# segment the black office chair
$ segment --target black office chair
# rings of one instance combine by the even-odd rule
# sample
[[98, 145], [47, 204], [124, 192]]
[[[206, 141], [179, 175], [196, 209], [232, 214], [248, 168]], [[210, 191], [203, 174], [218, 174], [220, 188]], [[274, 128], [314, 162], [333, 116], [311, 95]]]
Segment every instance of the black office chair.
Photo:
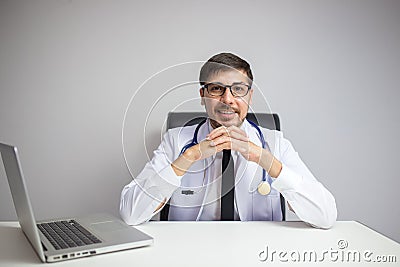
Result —
[[[167, 119], [167, 130], [178, 127], [194, 125], [199, 123], [207, 117], [207, 112], [169, 112]], [[256, 113], [248, 113], [246, 118], [262, 127], [273, 130], [276, 130], [280, 131], [280, 122], [278, 114]], [[163, 208], [160, 212], [160, 221], [167, 221], [169, 212], [169, 201]], [[280, 195], [282, 215], [282, 219], [284, 222], [286, 218], [285, 201], [284, 196]]]

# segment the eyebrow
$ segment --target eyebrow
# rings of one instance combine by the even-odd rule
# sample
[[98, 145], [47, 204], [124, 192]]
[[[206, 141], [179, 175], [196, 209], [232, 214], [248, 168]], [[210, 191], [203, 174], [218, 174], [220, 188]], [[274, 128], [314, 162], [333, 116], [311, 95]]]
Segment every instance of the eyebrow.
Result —
[[[230, 85], [233, 85], [241, 84], [245, 85], [250, 86], [250, 85], [244, 82], [235, 82]], [[206, 83], [206, 85], [209, 84], [213, 84], [226, 85], [226, 84], [219, 82], [208, 82], [210, 83]]]

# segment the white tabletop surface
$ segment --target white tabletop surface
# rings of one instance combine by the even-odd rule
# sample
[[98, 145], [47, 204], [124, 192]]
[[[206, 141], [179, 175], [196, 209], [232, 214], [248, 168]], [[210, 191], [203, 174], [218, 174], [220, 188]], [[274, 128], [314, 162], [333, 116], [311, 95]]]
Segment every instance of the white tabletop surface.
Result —
[[[183, 266], [267, 266], [275, 265], [315, 266], [315, 256], [319, 265], [338, 266], [346, 265], [369, 266], [400, 266], [400, 244], [380, 234], [357, 222], [351, 221], [336, 222], [332, 229], [326, 230], [312, 228], [301, 222], [151, 222], [136, 227], [155, 238], [152, 246], [90, 257], [70, 260], [64, 262], [45, 264], [41, 262], [23, 234], [17, 222], [0, 222], [0, 266], [35, 266], [39, 265], [56, 266]], [[384, 263], [375, 261], [393, 261]]]

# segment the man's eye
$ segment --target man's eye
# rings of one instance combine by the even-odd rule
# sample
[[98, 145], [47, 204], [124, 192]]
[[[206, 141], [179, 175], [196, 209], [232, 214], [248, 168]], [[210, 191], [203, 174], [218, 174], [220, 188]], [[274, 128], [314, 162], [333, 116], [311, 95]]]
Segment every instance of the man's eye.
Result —
[[238, 93], [242, 93], [246, 91], [246, 88], [242, 86], [236, 86], [232, 87], [232, 89], [233, 91]]
[[210, 89], [215, 92], [222, 91], [223, 90], [222, 87], [218, 86], [212, 86]]

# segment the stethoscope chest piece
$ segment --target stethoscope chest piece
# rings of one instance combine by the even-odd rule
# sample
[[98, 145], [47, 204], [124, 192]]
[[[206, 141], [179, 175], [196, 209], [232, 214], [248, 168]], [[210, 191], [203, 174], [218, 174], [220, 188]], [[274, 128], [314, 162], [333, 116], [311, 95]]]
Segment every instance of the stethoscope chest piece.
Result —
[[264, 181], [259, 184], [257, 189], [260, 194], [263, 195], [267, 195], [269, 194], [271, 190], [271, 186], [270, 185], [267, 181]]

